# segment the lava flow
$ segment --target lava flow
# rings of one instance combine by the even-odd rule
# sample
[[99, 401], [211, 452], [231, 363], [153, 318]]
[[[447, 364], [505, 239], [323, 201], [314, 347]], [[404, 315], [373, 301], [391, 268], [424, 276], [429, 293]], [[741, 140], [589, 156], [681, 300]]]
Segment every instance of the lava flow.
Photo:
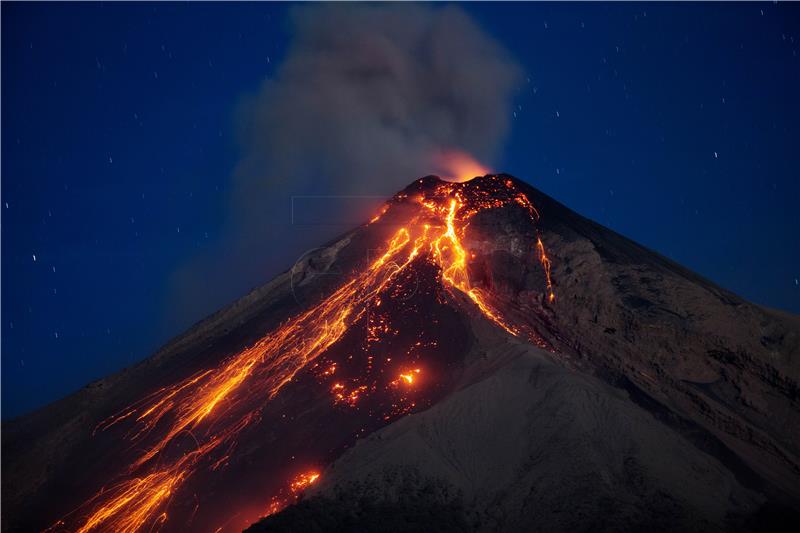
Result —
[[[466, 300], [481, 314], [511, 334], [545, 346], [537, 334], [498, 310], [493, 293], [471, 281], [469, 270], [472, 253], [465, 241], [468, 227], [478, 213], [508, 207], [521, 210], [535, 228], [540, 214], [512, 180], [496, 176], [463, 183], [443, 182], [396, 195], [370, 224], [389, 216], [395, 206], [412, 206], [411, 215], [388, 237], [379, 257], [351, 276], [322, 301], [288, 321], [247, 348], [223, 360], [217, 367], [201, 371], [171, 386], [160, 389], [97, 425], [96, 432], [120, 431], [118, 436], [131, 444], [124, 450], [132, 455], [124, 471], [73, 512], [53, 526], [54, 530], [134, 532], [161, 528], [169, 519], [171, 500], [183, 491], [203, 491], [188, 480], [225, 468], [243, 432], [261, 422], [264, 409], [290, 383], [301, 378], [301, 372], [313, 373], [337, 406], [356, 407], [371, 394], [384, 393], [390, 399], [369, 411], [383, 422], [409, 412], [417, 405], [414, 390], [428, 385], [426, 362], [411, 354], [436, 349], [436, 341], [418, 341], [393, 360], [390, 354], [378, 361], [371, 349], [397, 334], [389, 318], [381, 313], [386, 301], [408, 289], [410, 274], [424, 268], [436, 273], [438, 286], [450, 296], [450, 306]], [[324, 354], [356, 324], [366, 324], [367, 374], [379, 363], [387, 369], [387, 377], [339, 376], [342, 362], [326, 359]], [[264, 497], [268, 514], [279, 511], [320, 476], [315, 469], [284, 482], [283, 496]], [[546, 281], [542, 291], [547, 302], [555, 299], [550, 272], [550, 261], [538, 232], [530, 256], [541, 265]], [[193, 444], [189, 452], [179, 445], [189, 436]]]

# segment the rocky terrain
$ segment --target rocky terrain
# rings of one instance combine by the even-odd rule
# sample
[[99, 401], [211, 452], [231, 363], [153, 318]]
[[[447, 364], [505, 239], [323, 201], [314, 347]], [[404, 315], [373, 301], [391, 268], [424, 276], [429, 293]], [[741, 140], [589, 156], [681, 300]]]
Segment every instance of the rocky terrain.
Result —
[[[270, 401], [255, 393], [247, 403], [258, 410], [258, 419], [239, 435], [225, 460], [191, 475], [191, 485], [170, 497], [170, 519], [152, 523], [165, 530], [240, 530], [264, 514], [272, 515], [251, 527], [252, 531], [363, 531], [756, 530], [792, 524], [800, 515], [800, 318], [751, 304], [663, 257], [579, 215], [521, 181], [505, 175], [476, 178], [463, 186], [464, 195], [503, 183], [529, 200], [538, 214], [535, 225], [514, 204], [479, 210], [462, 230], [469, 278], [509, 328], [499, 327], [465, 293], [441, 287], [441, 271], [422, 262], [409, 277], [397, 277], [392, 298], [383, 298], [389, 325], [399, 333], [364, 350], [363, 334], [343, 334], [316, 361], [339, 365], [339, 376], [355, 379], [373, 364], [371, 358], [403, 353], [433, 378], [411, 396], [398, 397], [381, 376], [371, 382], [367, 403], [350, 410], [331, 404], [329, 387], [312, 363], [302, 369]], [[43, 409], [3, 425], [3, 530], [76, 529], [84, 518], [57, 522], [85, 502], [132, 458], [120, 448], [121, 433], [96, 430], [98, 424], [148, 394], [217, 365], [334, 292], [352, 272], [363, 270], [415, 207], [415, 199], [442, 186], [436, 177], [419, 179], [391, 200], [379, 221], [359, 227], [307, 257], [284, 274], [202, 322], [135, 367], [109, 377]], [[292, 460], [319, 467], [319, 477], [296, 504], [268, 510], [266, 506], [292, 472]], [[536, 246], [539, 238], [546, 253], [549, 278]], [[349, 328], [371, 327], [369, 313]], [[174, 444], [202, 448], [201, 442]]]

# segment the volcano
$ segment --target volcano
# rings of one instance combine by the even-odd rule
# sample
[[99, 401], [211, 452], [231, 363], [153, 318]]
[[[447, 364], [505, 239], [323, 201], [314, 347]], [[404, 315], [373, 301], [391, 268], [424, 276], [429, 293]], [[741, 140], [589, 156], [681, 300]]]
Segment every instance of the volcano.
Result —
[[800, 318], [749, 303], [667, 259], [579, 215], [520, 180], [500, 173], [453, 184], [433, 176], [419, 179], [387, 201], [375, 218], [303, 258], [293, 268], [198, 324], [137, 365], [89, 385], [67, 398], [3, 425], [3, 531], [390, 531], [675, 530], [756, 530], [792, 524], [800, 515]]

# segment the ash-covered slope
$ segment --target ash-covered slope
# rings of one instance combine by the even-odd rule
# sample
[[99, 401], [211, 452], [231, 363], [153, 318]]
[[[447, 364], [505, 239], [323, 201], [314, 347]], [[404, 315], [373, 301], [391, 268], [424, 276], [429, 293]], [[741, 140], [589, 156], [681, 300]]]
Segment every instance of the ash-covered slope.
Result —
[[[533, 328], [553, 349], [550, 353], [491, 342], [486, 331], [471, 329], [479, 355], [465, 362], [468, 385], [422, 414], [409, 416], [358, 444], [328, 470], [306, 500], [252, 528], [256, 531], [284, 531], [299, 524], [310, 530], [323, 523], [326, 531], [347, 530], [356, 523], [364, 530], [426, 530], [425, 521], [438, 516], [443, 529], [463, 530], [686, 529], [694, 530], [793, 527], [800, 503], [798, 378], [800, 374], [800, 320], [749, 303], [667, 259], [576, 214], [535, 189], [518, 184], [539, 211], [541, 237], [551, 261], [555, 300], [543, 299], [539, 282], [514, 244], [529, 238], [503, 212], [487, 211], [477, 216], [465, 245], [476, 253], [469, 268], [473, 278], [496, 296], [503, 314]], [[471, 370], [470, 362], [497, 369], [487, 374]]]
[[[300, 262], [288, 272], [200, 324], [140, 364], [3, 427], [3, 530], [29, 531], [54, 526], [56, 530], [238, 530], [267, 513], [273, 516], [255, 529], [305, 531], [327, 520], [325, 530], [437, 530], [622, 529], [659, 523], [696, 529], [749, 527], [797, 509], [800, 500], [798, 378], [800, 371], [800, 329], [796, 318], [756, 307], [620, 236], [585, 219], [517, 179], [499, 174], [456, 185], [431, 177], [418, 180], [388, 202], [382, 214]], [[274, 515], [313, 483], [313, 496]]]
[[718, 459], [702, 451], [629, 399], [627, 393], [594, 378], [564, 367], [539, 349], [476, 327], [481, 338], [467, 364], [498, 364], [498, 368], [476, 383], [467, 386], [422, 413], [411, 415], [361, 441], [328, 469], [303, 502], [253, 527], [251, 531], [624, 531], [632, 530], [711, 531], [741, 526], [762, 507], [764, 497], [745, 486]]
[[[275, 281], [200, 324], [147, 361], [4, 427], [3, 525], [7, 530], [49, 529], [127, 531], [158, 529], [176, 531], [211, 526], [234, 531], [292, 501], [304, 486], [316, 480], [317, 473], [357, 439], [407, 413], [427, 407], [454, 389], [471, 339], [465, 327], [465, 310], [475, 309], [502, 329], [516, 328], [494, 312], [491, 294], [471, 285], [467, 271], [467, 255], [460, 242], [469, 219], [485, 209], [510, 209], [531, 232], [537, 231], [533, 208], [512, 181], [494, 177], [466, 186], [425, 178], [391, 199], [380, 216], [309, 256]], [[535, 335], [521, 326], [518, 334]]]

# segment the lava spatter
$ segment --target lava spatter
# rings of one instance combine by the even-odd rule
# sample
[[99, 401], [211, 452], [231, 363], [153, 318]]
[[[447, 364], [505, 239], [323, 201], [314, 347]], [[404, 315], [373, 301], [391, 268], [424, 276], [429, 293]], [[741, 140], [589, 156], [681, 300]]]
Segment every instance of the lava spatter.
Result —
[[[508, 207], [521, 209], [534, 227], [541, 215], [513, 181], [496, 176], [487, 177], [463, 183], [441, 182], [395, 196], [369, 224], [373, 224], [390, 214], [394, 205], [411, 206], [411, 215], [388, 236], [379, 257], [352, 275], [321, 302], [268, 333], [251, 346], [223, 360], [217, 367], [203, 370], [171, 386], [164, 387], [97, 424], [96, 433], [123, 429], [118, 436], [139, 452], [113, 482], [99, 490], [91, 499], [53, 526], [53, 530], [129, 532], [162, 528], [169, 520], [170, 500], [199, 473], [224, 469], [243, 431], [261, 421], [262, 411], [286, 385], [308, 370], [330, 394], [332, 403], [346, 409], [366, 409], [374, 418], [387, 422], [419, 406], [417, 392], [428, 385], [425, 357], [435, 356], [438, 345], [422, 327], [416, 343], [394, 342], [401, 330], [403, 314], [414, 312], [416, 284], [421, 277], [428, 281], [423, 289], [456, 306], [458, 300], [447, 295], [464, 295], [477, 311], [507, 332], [543, 345], [545, 341], [496, 307], [490, 290], [472, 283], [469, 272], [471, 255], [465, 242], [467, 229], [477, 213]], [[323, 355], [357, 324], [364, 324], [367, 330], [357, 358], [328, 360]], [[546, 278], [545, 295], [550, 302], [554, 299], [550, 260], [539, 235], [531, 246]], [[195, 444], [191, 450], [176, 452], [177, 444], [189, 435]], [[315, 471], [299, 481], [290, 479], [289, 485], [313, 483], [320, 474]], [[273, 497], [271, 512], [281, 507]]]

